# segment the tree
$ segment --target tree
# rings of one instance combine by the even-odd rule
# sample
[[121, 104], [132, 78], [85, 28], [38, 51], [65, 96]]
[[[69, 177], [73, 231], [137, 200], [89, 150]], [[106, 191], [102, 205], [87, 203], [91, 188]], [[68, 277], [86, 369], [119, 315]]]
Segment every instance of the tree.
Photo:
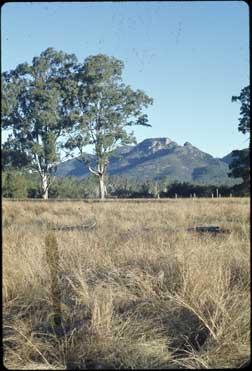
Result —
[[[74, 126], [71, 138], [67, 141], [66, 146], [69, 150], [78, 149], [80, 154], [80, 158], [88, 165], [90, 172], [96, 175], [99, 180], [99, 195], [102, 200], [105, 196], [105, 187], [104, 178], [109, 161], [110, 154], [118, 144], [124, 145], [136, 142], [132, 132], [128, 133], [126, 129], [134, 125], [152, 126], [148, 124], [147, 115], [142, 113], [142, 109], [153, 103], [152, 98], [148, 97], [143, 91], [139, 90], [134, 91], [131, 87], [122, 83], [122, 71], [124, 66], [121, 60], [101, 54], [97, 55], [88, 57], [80, 67], [77, 75], [78, 87], [78, 99], [79, 117], [78, 122]], [[86, 145], [92, 145], [96, 156], [96, 167], [92, 167], [84, 155], [84, 149]]]
[[33, 58], [32, 64], [24, 63], [19, 65], [13, 70], [2, 73], [2, 118], [3, 128], [8, 128], [12, 130], [12, 134], [9, 135], [6, 146], [8, 150], [25, 154], [25, 157], [30, 159], [30, 165], [39, 173], [41, 181], [41, 192], [44, 199], [48, 199], [48, 191], [54, 170], [59, 159], [59, 151], [60, 139], [64, 136], [74, 122], [74, 109], [77, 84], [74, 78], [74, 73], [77, 61], [75, 55], [56, 51], [52, 48], [48, 48], [37, 57]]
[[232, 96], [232, 102], [240, 101], [241, 105], [240, 110], [240, 114], [238, 130], [242, 132], [243, 134], [250, 133], [250, 85], [241, 90], [241, 92], [239, 96]]
[[[248, 149], [238, 150], [233, 151], [232, 154], [233, 160], [229, 166], [229, 168], [231, 171], [228, 175], [235, 178], [243, 178], [243, 183], [242, 188], [249, 190], [250, 188], [250, 144]], [[244, 134], [250, 133], [250, 85], [241, 90], [240, 96], [232, 96], [232, 102], [238, 101], [241, 103], [240, 114], [238, 129], [240, 131]]]
[[16, 171], [8, 172], [3, 172], [2, 175], [2, 189], [3, 195], [4, 197], [13, 198], [23, 198], [27, 197], [28, 193], [28, 182], [25, 176]]
[[243, 183], [241, 188], [245, 190], [249, 190], [250, 186], [250, 149], [248, 148], [249, 149], [237, 150], [232, 151], [232, 153], [233, 161], [230, 163], [229, 168], [231, 171], [229, 174], [230, 177], [238, 178], [242, 178], [243, 179]]
[[8, 149], [8, 148], [5, 144], [1, 150], [1, 154], [2, 170], [15, 169], [20, 169], [29, 165], [30, 163], [30, 159], [26, 154], [26, 153], [19, 150]]

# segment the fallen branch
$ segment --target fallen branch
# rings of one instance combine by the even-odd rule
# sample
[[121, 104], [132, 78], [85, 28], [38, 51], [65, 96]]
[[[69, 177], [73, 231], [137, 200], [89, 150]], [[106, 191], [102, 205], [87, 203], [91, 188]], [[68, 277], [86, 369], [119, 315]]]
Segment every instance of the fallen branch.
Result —
[[47, 225], [47, 229], [50, 230], [58, 230], [65, 231], [82, 230], [86, 230], [93, 229], [96, 225], [96, 220], [94, 220], [87, 224], [73, 225], [60, 225], [48, 223]]
[[202, 232], [219, 233], [230, 233], [230, 230], [224, 229], [220, 229], [220, 227], [218, 226], [197, 226], [195, 227], [186, 229], [188, 230], [186, 231], [191, 231], [198, 232], [202, 233]]

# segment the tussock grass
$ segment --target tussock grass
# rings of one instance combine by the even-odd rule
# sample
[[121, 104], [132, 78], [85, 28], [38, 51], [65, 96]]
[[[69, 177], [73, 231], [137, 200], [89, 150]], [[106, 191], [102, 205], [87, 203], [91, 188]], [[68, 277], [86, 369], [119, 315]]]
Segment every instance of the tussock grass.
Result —
[[[250, 359], [250, 259], [249, 200], [235, 198], [223, 199], [170, 200], [166, 202], [132, 203], [121, 202], [109, 203], [74, 203], [67, 202], [53, 203], [13, 202], [3, 201], [3, 302], [4, 358], [5, 366], [10, 369], [42, 369], [129, 368], [235, 368]], [[57, 283], [60, 289], [62, 328], [58, 333], [53, 325], [55, 314], [55, 299], [52, 294], [52, 271], [46, 249], [46, 223], [74, 225], [92, 217], [96, 217], [97, 227], [89, 231], [59, 231], [51, 232], [57, 241]], [[192, 233], [185, 230], [196, 225], [216, 225], [231, 230], [230, 234], [217, 235]], [[182, 228], [177, 232], [170, 232], [171, 228]]]

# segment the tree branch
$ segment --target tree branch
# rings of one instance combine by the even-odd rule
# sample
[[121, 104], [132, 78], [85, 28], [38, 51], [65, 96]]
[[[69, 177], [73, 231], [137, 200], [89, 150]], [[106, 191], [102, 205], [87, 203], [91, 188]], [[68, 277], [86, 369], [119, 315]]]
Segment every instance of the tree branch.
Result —
[[92, 166], [88, 166], [89, 171], [97, 176], [101, 175], [100, 174], [100, 172], [96, 171], [95, 170], [90, 167]]

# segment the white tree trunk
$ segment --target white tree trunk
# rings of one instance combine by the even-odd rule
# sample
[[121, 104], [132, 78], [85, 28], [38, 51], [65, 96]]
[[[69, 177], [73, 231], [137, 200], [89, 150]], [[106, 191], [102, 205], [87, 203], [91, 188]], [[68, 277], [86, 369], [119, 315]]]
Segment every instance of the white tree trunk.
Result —
[[43, 199], [47, 200], [48, 198], [49, 179], [49, 175], [42, 169], [40, 161], [38, 154], [34, 154], [37, 166], [37, 168], [39, 172], [41, 179], [42, 197]]
[[42, 175], [41, 178], [42, 194], [42, 198], [46, 200], [48, 199], [48, 194], [49, 180], [47, 176], [46, 175]]
[[99, 175], [99, 196], [101, 200], [104, 200], [105, 198], [106, 188], [104, 182], [104, 173], [100, 174]]
[[107, 193], [106, 186], [104, 180], [105, 173], [105, 169], [104, 165], [102, 165], [98, 164], [98, 169], [96, 170], [92, 169], [90, 165], [89, 168], [90, 172], [94, 174], [98, 177], [99, 181], [99, 198], [102, 200], [104, 200]]

